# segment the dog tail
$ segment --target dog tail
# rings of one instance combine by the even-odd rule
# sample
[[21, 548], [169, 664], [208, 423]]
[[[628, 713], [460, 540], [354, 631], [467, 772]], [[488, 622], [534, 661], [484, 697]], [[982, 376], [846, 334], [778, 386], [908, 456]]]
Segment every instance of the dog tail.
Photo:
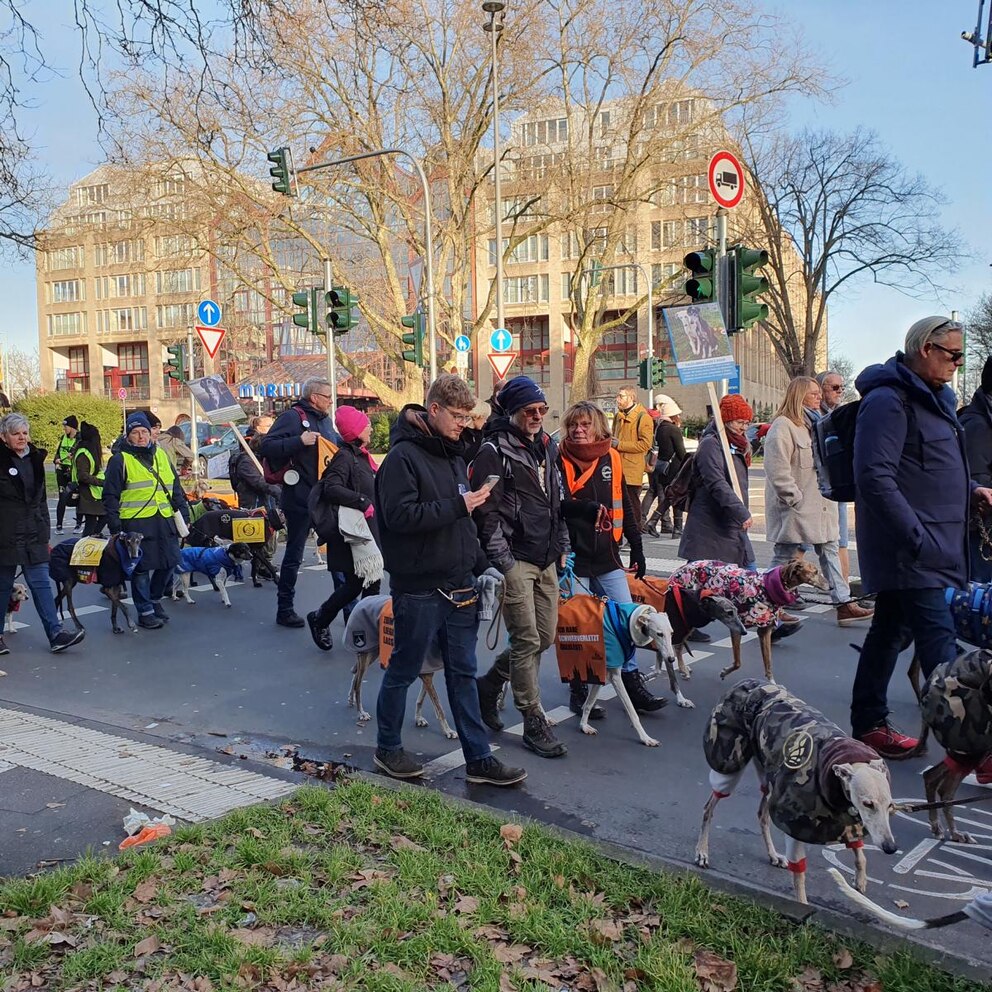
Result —
[[959, 911], [929, 919], [917, 919], [898, 915], [878, 905], [849, 884], [842, 874], [835, 867], [828, 870], [841, 892], [851, 900], [877, 917], [897, 928], [909, 930], [918, 930], [938, 928], [961, 922], [969, 917], [965, 912]]

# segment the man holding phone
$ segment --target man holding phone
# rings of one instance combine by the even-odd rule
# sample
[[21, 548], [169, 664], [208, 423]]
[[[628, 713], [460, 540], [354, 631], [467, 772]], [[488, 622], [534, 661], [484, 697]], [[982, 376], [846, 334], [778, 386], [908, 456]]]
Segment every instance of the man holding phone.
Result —
[[492, 730], [503, 729], [496, 702], [506, 680], [511, 682], [515, 704], [524, 717], [523, 744], [544, 758], [564, 756], [567, 747], [556, 738], [541, 708], [539, 672], [541, 654], [555, 642], [559, 598], [557, 568], [569, 550], [568, 533], [561, 514], [564, 486], [559, 473], [557, 445], [542, 428], [548, 406], [541, 387], [524, 375], [507, 381], [496, 398], [503, 415], [493, 420], [472, 467], [472, 482], [477, 491], [489, 487], [490, 498], [473, 511], [487, 556], [504, 575], [503, 615], [510, 644], [496, 659], [490, 671], [478, 679], [481, 717]]

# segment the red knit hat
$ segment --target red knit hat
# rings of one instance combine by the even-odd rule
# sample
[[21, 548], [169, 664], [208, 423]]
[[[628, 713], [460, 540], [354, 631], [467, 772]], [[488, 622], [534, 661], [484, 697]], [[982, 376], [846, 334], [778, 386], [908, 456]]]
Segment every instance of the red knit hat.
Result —
[[739, 420], [749, 422], [753, 420], [753, 411], [751, 407], [743, 397], [737, 394], [728, 394], [721, 399], [719, 404], [721, 417], [724, 422]]

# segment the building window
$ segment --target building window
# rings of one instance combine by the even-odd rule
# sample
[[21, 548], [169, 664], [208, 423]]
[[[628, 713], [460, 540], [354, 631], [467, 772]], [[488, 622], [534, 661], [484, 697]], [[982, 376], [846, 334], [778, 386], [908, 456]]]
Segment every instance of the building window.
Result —
[[69, 365], [66, 376], [68, 384], [67, 388], [73, 391], [88, 392], [90, 387], [89, 368], [89, 355], [87, 347], [77, 346], [68, 349], [67, 354]]
[[[514, 248], [507, 259], [507, 264], [513, 264], [539, 262], [546, 262], [549, 258], [549, 240], [547, 235], [532, 235], [527, 237]], [[496, 239], [489, 239], [489, 257], [490, 265], [496, 265]], [[509, 239], [503, 239], [504, 252], [509, 245]]]
[[691, 124], [693, 117], [693, 101], [689, 99], [684, 100], [674, 101], [668, 105], [667, 112], [667, 122], [670, 127]]
[[115, 308], [96, 311], [98, 334], [116, 334], [116, 333], [147, 330], [147, 309], [143, 307], [132, 307], [128, 308]]
[[[604, 334], [594, 356], [596, 376], [598, 382], [636, 381], [638, 374], [638, 363], [639, 359], [636, 317], [631, 317], [626, 324], [613, 328]], [[615, 314], [606, 314], [606, 319], [615, 318]]]
[[600, 138], [609, 137], [611, 117], [610, 111], [603, 111], [598, 115], [597, 124], [597, 133]]
[[504, 304], [549, 302], [549, 276], [545, 274], [504, 278]]
[[[504, 222], [509, 221], [534, 219], [538, 217], [541, 200], [540, 196], [517, 196], [509, 199], [505, 198], [501, 199], [503, 214], [502, 218]], [[495, 218], [492, 205], [488, 206], [490, 223], [495, 224]]]
[[638, 269], [630, 266], [616, 269], [609, 273], [608, 279], [609, 291], [615, 295], [636, 295], [638, 291]]
[[141, 296], [145, 294], [145, 273], [128, 273], [114, 276], [104, 276], [95, 278], [96, 299], [109, 299], [136, 296]]
[[160, 197], [183, 194], [185, 190], [185, 177], [181, 175], [175, 175], [157, 182], [155, 188], [155, 196]]
[[571, 301], [572, 295], [572, 287], [573, 277], [572, 273], [563, 272], [561, 275], [561, 297], [562, 301]]
[[108, 213], [105, 211], [91, 211], [78, 216], [78, 222], [82, 225], [96, 227], [106, 227], [108, 220]]
[[681, 246], [683, 237], [682, 232], [683, 225], [681, 220], [663, 221], [662, 236], [662, 243], [664, 248], [669, 248]]
[[636, 228], [632, 226], [628, 226], [625, 230], [618, 244], [617, 249], [617, 253], [631, 258], [637, 255], [637, 237]]
[[564, 260], [578, 258], [581, 252], [581, 248], [578, 235], [574, 232], [567, 232], [561, 236], [561, 258]]
[[76, 196], [77, 206], [83, 207], [102, 204], [106, 202], [109, 196], [109, 185], [105, 183], [78, 187], [76, 190]]
[[651, 249], [655, 251], [662, 249], [662, 225], [660, 221], [651, 221]]
[[688, 244], [704, 243], [708, 240], [709, 228], [709, 218], [705, 217], [699, 217], [695, 218], [687, 218], [685, 224], [685, 236]]
[[683, 182], [685, 189], [685, 203], [707, 203], [709, 199], [708, 179], [705, 173], [684, 177]]
[[527, 146], [562, 143], [567, 142], [568, 138], [568, 125], [567, 118], [555, 118], [525, 123], [522, 127], [523, 143]]
[[49, 271], [59, 271], [67, 269], [80, 268], [84, 267], [84, 249], [81, 245], [51, 250], [47, 252], [47, 267]]
[[595, 204], [593, 208], [594, 212], [609, 212], [613, 206], [612, 201], [614, 194], [614, 187], [610, 185], [596, 186], [592, 188], [592, 199]]
[[54, 304], [77, 302], [85, 299], [84, 280], [76, 280], [55, 281], [47, 284], [48, 294], [48, 302]]
[[199, 290], [201, 283], [200, 268], [188, 268], [179, 270], [160, 270], [156, 272], [156, 292], [160, 294], [165, 293], [184, 293]]
[[94, 249], [94, 264], [98, 267], [135, 262], [140, 262], [144, 260], [144, 244], [142, 240], [135, 239], [109, 243], [97, 244]]
[[82, 335], [86, 333], [86, 314], [81, 312], [52, 314], [47, 316], [48, 336], [65, 336]]
[[183, 256], [192, 253], [194, 246], [193, 239], [187, 235], [168, 235], [166, 236], [156, 236], [154, 240], [154, 249], [156, 257], [161, 258]]
[[126, 373], [147, 372], [148, 368], [148, 348], [145, 342], [118, 345], [117, 351], [118, 355], [118, 366], [121, 371]]
[[194, 304], [190, 303], [162, 305], [156, 306], [156, 324], [159, 329], [191, 326], [195, 323]]
[[659, 264], [655, 263], [651, 267], [652, 288], [655, 290], [662, 289], [672, 289], [684, 272], [684, 267], [676, 263], [665, 263]]

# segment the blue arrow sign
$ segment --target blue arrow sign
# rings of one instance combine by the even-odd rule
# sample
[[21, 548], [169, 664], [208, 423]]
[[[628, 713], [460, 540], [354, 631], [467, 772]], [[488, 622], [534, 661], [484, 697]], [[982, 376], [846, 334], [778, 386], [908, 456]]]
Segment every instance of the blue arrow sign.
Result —
[[221, 318], [221, 308], [214, 300], [206, 299], [199, 303], [197, 311], [198, 320], [203, 326], [212, 327], [219, 325]]
[[457, 352], [468, 352], [471, 346], [471, 342], [469, 337], [465, 335], [460, 335], [455, 338], [454, 344]]
[[503, 352], [507, 351], [511, 348], [513, 340], [512, 336], [508, 330], [504, 328], [497, 328], [491, 332], [490, 339], [490, 343], [494, 352]]

